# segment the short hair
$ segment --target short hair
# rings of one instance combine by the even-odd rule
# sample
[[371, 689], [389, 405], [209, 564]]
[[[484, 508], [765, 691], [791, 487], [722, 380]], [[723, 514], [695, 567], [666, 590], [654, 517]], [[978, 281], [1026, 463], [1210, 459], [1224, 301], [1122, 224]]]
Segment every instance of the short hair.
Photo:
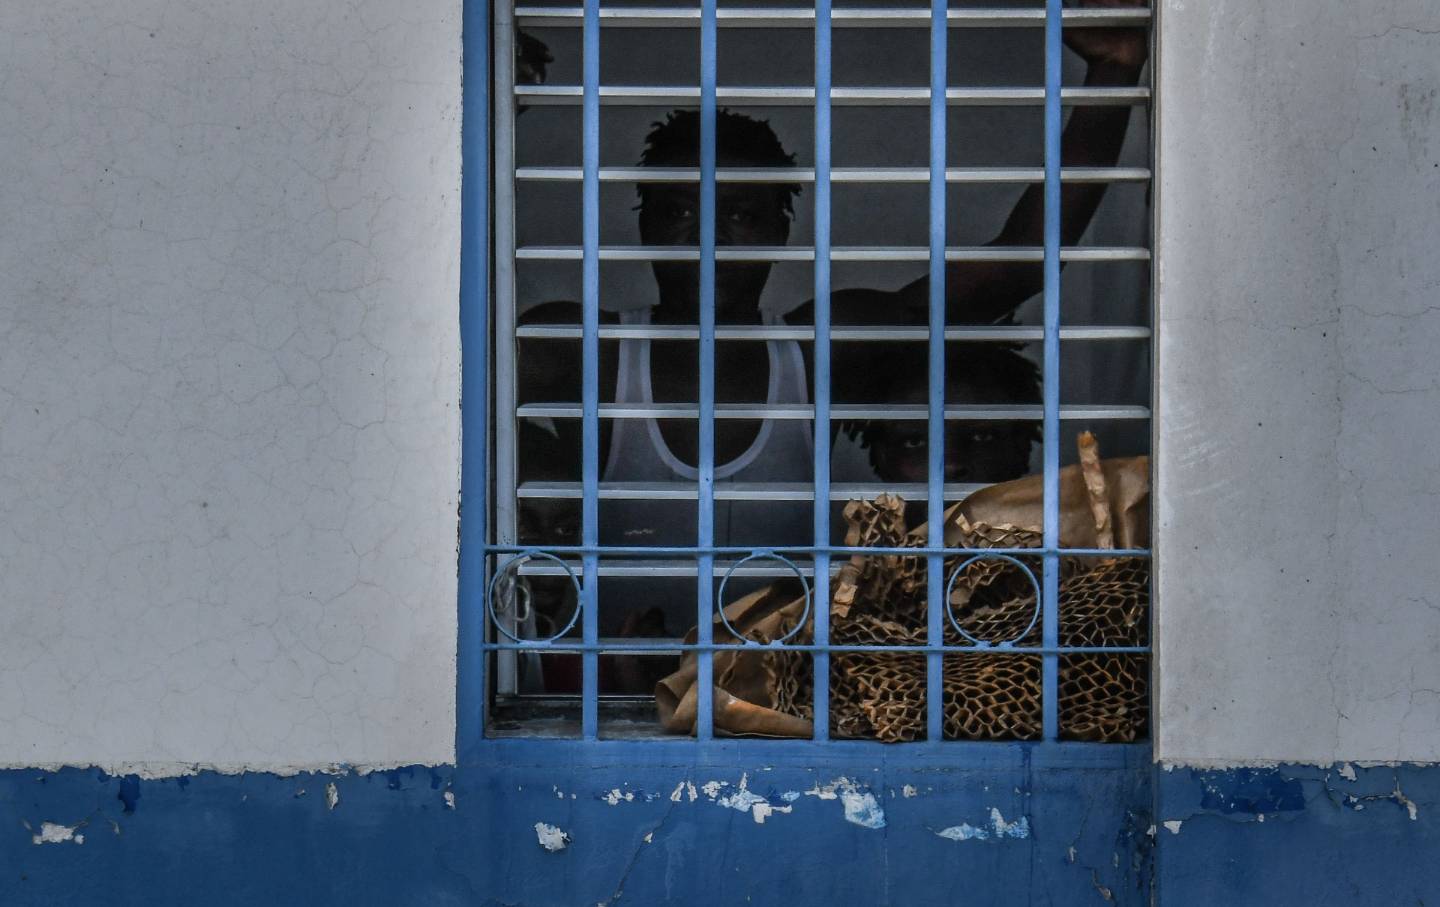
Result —
[[[760, 120], [722, 108], [716, 114], [716, 166], [794, 167], [796, 163], [795, 155], [786, 151], [767, 120]], [[652, 123], [639, 164], [643, 166], [665, 167], [695, 166], [699, 159], [700, 136], [700, 115], [696, 110], [675, 110], [667, 114], [665, 120]], [[776, 191], [785, 215], [793, 215], [793, 200], [801, 191], [800, 184], [771, 184]], [[643, 208], [649, 186], [642, 182], [636, 189]]]

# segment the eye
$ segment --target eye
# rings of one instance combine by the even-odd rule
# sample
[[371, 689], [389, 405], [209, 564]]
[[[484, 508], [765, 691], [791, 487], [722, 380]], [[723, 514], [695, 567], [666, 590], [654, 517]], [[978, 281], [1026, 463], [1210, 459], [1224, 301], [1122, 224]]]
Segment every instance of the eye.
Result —
[[907, 438], [902, 441], [901, 447], [906, 450], [919, 450], [927, 447], [927, 440], [923, 438]]
[[734, 209], [726, 213], [727, 220], [733, 224], [740, 225], [747, 225], [754, 222], [756, 218], [753, 212], [746, 209]]
[[995, 441], [997, 437], [996, 432], [989, 430], [978, 430], [966, 433], [966, 437], [969, 442], [978, 444], [991, 443]]
[[667, 207], [666, 212], [669, 217], [677, 220], [693, 218], [695, 214], [693, 207], [685, 203], [677, 202], [670, 202]]

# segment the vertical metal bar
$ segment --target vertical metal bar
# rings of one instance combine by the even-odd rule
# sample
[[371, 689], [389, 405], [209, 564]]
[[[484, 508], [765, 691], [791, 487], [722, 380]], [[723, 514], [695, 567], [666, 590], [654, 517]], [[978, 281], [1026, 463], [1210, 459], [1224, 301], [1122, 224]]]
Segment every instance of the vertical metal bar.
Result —
[[[514, 153], [515, 106], [513, 93], [515, 64], [513, 9], [511, 3], [502, 1], [494, 5], [493, 46], [496, 91], [492, 93], [494, 108], [493, 187], [494, 289], [494, 337], [501, 339], [493, 345], [494, 412], [497, 418], [493, 454], [493, 530], [498, 544], [513, 545], [516, 540], [516, 460], [514, 422], [516, 407], [516, 348], [514, 343], [516, 316], [514, 260], [515, 240]], [[497, 692], [510, 695], [517, 692], [517, 657], [514, 651], [499, 651], [495, 653]]]
[[[598, 545], [599, 405], [599, 139], [600, 33], [599, 0], [585, 0], [583, 25], [582, 184], [582, 508], [582, 545], [591, 550]], [[592, 550], [583, 556], [582, 613], [582, 637], [587, 647], [598, 642], [598, 555]], [[594, 740], [598, 735], [598, 652], [588, 648], [582, 655], [582, 737]]]
[[[927, 515], [930, 548], [943, 548], [943, 528], [945, 343], [944, 339], [945, 317], [946, 175], [947, 0], [932, 0], [931, 13], [930, 157], [929, 192], [929, 345]], [[940, 741], [943, 733], [943, 656], [937, 652], [926, 654], [927, 740]], [[930, 554], [927, 558], [927, 630], [929, 645], [937, 646], [943, 643], [943, 557]]]
[[487, 660], [484, 649], [488, 491], [489, 297], [489, 0], [464, 0], [462, 34], [462, 139], [460, 334], [462, 353], [461, 397], [462, 411], [461, 515], [459, 556], [456, 751], [460, 763], [473, 759], [484, 735]]
[[[1042, 632], [1043, 646], [1052, 649], [1058, 645], [1059, 498], [1060, 390], [1060, 264], [1061, 140], [1062, 0], [1046, 0], [1045, 53], [1044, 244], [1043, 281], [1044, 332], [1043, 351], [1043, 533]], [[1049, 654], [1042, 656], [1043, 736], [1047, 741], [1058, 738], [1058, 656]]]
[[[698, 509], [697, 544], [702, 549], [713, 547], [715, 324], [714, 296], [716, 225], [716, 121], [717, 41], [716, 0], [701, 0], [700, 55], [701, 98], [700, 111], [700, 204], [699, 341]], [[713, 640], [713, 555], [707, 552], [698, 556], [697, 579], [698, 643], [708, 646]], [[713, 736], [712, 704], [713, 653], [701, 650], [698, 661], [697, 739], [706, 740]]]
[[[831, 190], [830, 179], [831, 155], [831, 0], [815, 0], [814, 211], [814, 413], [814, 545], [819, 549], [830, 545], [830, 455], [831, 354], [830, 343], [831, 315]], [[816, 646], [828, 646], [830, 555], [817, 553], [814, 560], [813, 641]], [[813, 692], [814, 740], [824, 740], [829, 738], [829, 653], [817, 650], [813, 658], [814, 677]]]

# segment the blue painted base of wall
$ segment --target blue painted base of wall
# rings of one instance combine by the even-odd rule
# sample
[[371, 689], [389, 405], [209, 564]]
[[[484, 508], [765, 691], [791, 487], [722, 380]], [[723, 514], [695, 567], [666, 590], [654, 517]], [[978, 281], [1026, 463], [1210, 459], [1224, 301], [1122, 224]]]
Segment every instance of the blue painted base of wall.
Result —
[[691, 905], [1148, 904], [1152, 769], [1145, 747], [1054, 749], [1001, 745], [969, 750], [961, 770], [954, 751], [869, 746], [816, 748], [806, 743], [506, 744], [487, 745], [483, 760], [456, 768], [418, 768], [364, 775], [218, 775], [145, 781], [86, 770], [0, 772], [0, 904], [204, 904], [565, 905], [686, 903]]
[[1156, 874], [1161, 907], [1233, 905], [1367, 905], [1404, 907], [1440, 904], [1440, 765], [1364, 768], [1342, 765], [1329, 768], [1289, 766], [1260, 770], [1201, 771], [1188, 769], [1160, 770], [1156, 777], [1160, 820], [1156, 843]]
[[912, 905], [1128, 904], [1195, 905], [1440, 905], [1440, 767], [1229, 770], [1154, 769], [1144, 748], [987, 747], [957, 750], [728, 743], [594, 744], [497, 742], [471, 765], [358, 774], [220, 775], [145, 781], [87, 770], [0, 772], [0, 905], [244, 904], [527, 905], [663, 904]]

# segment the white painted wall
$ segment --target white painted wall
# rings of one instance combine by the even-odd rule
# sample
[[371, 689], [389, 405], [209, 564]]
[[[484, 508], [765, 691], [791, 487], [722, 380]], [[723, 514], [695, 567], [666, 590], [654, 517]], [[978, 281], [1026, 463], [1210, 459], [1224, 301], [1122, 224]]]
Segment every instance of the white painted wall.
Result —
[[[203, 0], [0, 4], [0, 474], [0, 764], [143, 763], [162, 773], [190, 763], [275, 767], [444, 761], [452, 756], [456, 475], [459, 19], [456, 0], [213, 3]], [[1440, 457], [1440, 394], [1434, 354], [1440, 339], [1440, 126], [1440, 13], [1429, 0], [1167, 1], [1163, 16], [1159, 512], [1161, 693], [1158, 756], [1172, 762], [1440, 759]]]
[[1440, 759], [1440, 371], [1440, 114], [1440, 7], [1431, 0], [1166, 1], [1163, 13], [1160, 221], [1159, 625], [1160, 671], [1159, 759], [1177, 763]]
[[332, 2], [173, 0], [0, 2], [0, 467], [0, 764], [147, 762], [157, 772], [194, 762], [267, 767], [448, 761], [453, 756], [458, 393], [459, 3], [455, 0], [348, 0]]

